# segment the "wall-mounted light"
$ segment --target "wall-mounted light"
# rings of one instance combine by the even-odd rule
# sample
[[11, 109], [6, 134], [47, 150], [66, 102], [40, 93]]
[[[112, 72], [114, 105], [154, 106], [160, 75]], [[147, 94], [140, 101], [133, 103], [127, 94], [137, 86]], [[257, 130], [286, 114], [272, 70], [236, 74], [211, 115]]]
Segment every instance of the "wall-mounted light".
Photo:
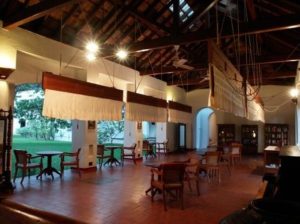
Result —
[[0, 79], [7, 79], [10, 74], [16, 69], [16, 62], [17, 50], [12, 47], [8, 46], [10, 45], [5, 45], [5, 43], [1, 44], [0, 45]]
[[299, 93], [298, 89], [294, 88], [290, 90], [290, 96], [293, 98], [291, 99], [293, 103], [297, 104], [297, 100]]

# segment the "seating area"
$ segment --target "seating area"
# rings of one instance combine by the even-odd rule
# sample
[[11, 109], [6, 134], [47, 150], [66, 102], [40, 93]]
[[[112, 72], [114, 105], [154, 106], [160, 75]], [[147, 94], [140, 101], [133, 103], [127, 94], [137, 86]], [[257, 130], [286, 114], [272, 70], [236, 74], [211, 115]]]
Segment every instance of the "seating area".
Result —
[[[172, 222], [177, 223], [183, 219], [188, 223], [193, 222], [196, 220], [201, 223], [206, 223], [210, 224], [217, 223], [222, 218], [231, 212], [244, 206], [256, 195], [262, 176], [251, 174], [252, 170], [248, 167], [262, 166], [262, 158], [249, 158], [245, 157], [240, 164], [235, 166], [232, 170], [232, 175], [228, 177], [225, 169], [221, 169], [221, 173], [222, 181], [220, 185], [216, 182], [209, 183], [206, 177], [199, 177], [198, 181], [199, 185], [199, 196], [196, 188], [198, 183], [193, 179], [194, 175], [194, 160], [190, 160], [187, 164], [186, 170], [189, 174], [192, 192], [189, 187], [189, 182], [184, 178], [183, 203], [184, 210], [181, 209], [181, 198], [176, 199], [171, 195], [167, 193], [166, 202], [167, 211], [164, 210], [164, 203], [162, 194], [157, 193], [151, 203], [151, 194], [145, 195], [145, 190], [150, 186], [151, 176], [151, 168], [144, 165], [151, 160], [137, 161], [137, 165], [131, 165], [131, 161], [127, 161], [123, 167], [119, 166], [112, 168], [108, 166], [104, 166], [96, 172], [83, 172], [81, 178], [74, 178], [74, 173], [70, 170], [65, 170], [63, 181], [51, 181], [47, 179], [41, 182], [39, 181], [24, 182], [24, 187], [29, 190], [25, 191], [20, 188], [18, 178], [16, 182], [17, 186], [16, 191], [11, 200], [33, 206], [39, 205], [39, 209], [64, 215], [82, 221], [89, 223], [95, 223], [95, 220], [107, 223], [114, 223], [122, 221], [122, 223], [134, 223], [138, 220], [147, 223], [157, 223], [157, 216]], [[169, 154], [167, 161], [184, 161], [188, 158], [199, 158], [197, 154], [191, 155], [189, 154], [175, 155]], [[237, 185], [243, 191], [235, 191]], [[63, 190], [57, 190], [63, 185]], [[228, 202], [224, 207], [224, 202]], [[46, 193], [43, 189], [47, 189]], [[135, 201], [139, 201], [138, 205]]]

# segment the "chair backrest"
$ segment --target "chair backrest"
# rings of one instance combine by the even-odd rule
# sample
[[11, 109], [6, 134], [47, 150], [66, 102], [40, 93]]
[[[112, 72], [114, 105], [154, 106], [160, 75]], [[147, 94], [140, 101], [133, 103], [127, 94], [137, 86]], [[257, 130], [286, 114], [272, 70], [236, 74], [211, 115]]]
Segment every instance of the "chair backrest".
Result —
[[174, 183], [183, 182], [184, 178], [185, 169], [186, 165], [181, 163], [168, 163], [160, 165], [160, 169], [161, 169], [163, 174], [162, 176], [162, 180], [165, 184], [169, 184]]
[[148, 149], [149, 147], [149, 141], [147, 140], [143, 140], [143, 144], [142, 148], [144, 149]]
[[97, 147], [97, 155], [103, 155], [104, 153], [105, 148], [103, 144], [98, 144]]
[[209, 165], [217, 165], [219, 164], [220, 152], [218, 151], [210, 151], [206, 153], [206, 164]]
[[77, 152], [76, 153], [76, 159], [79, 160], [79, 156], [81, 149], [82, 148], [78, 148]]
[[241, 149], [242, 145], [239, 143], [232, 143], [231, 146], [231, 154], [241, 154]]
[[14, 154], [16, 159], [16, 162], [17, 164], [21, 164], [26, 165], [27, 163], [27, 151], [25, 150], [14, 150]]
[[136, 147], [136, 143], [133, 143], [131, 146], [127, 147], [123, 147], [123, 152], [126, 153], [134, 154], [135, 152]]
[[188, 163], [185, 165], [187, 165], [186, 167], [186, 171], [189, 173], [193, 173], [195, 174], [199, 173], [200, 167], [200, 162], [199, 158], [192, 158], [194, 157], [190, 158]]

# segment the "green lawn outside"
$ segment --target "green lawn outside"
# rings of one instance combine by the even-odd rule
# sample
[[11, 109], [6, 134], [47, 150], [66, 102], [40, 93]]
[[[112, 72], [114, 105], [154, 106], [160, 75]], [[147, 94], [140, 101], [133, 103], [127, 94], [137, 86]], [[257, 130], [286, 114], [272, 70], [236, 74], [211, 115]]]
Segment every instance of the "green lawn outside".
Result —
[[[47, 141], [21, 137], [22, 136], [15, 136], [17, 135], [13, 136], [12, 149], [18, 149], [25, 150], [33, 155], [35, 155], [36, 152], [41, 151], [48, 151], [46, 150], [53, 151], [57, 151], [68, 152], [72, 151], [72, 142], [60, 141]], [[60, 170], [60, 157], [55, 155], [52, 159], [52, 166], [59, 170]], [[12, 176], [14, 176], [15, 172], [15, 157], [13, 151], [12, 152]], [[121, 155], [121, 150], [116, 150], [115, 153], [115, 157], [119, 159], [120, 159]], [[31, 175], [35, 175], [39, 173], [38, 169], [32, 169], [31, 174]], [[45, 168], [47, 165], [47, 158], [43, 158], [43, 167]], [[19, 176], [20, 178], [21, 174], [20, 168], [18, 172], [18, 178]], [[104, 144], [107, 145], [118, 145], [122, 146], [122, 144]], [[107, 150], [106, 154], [111, 152], [108, 151]]]
[[[40, 151], [45, 151], [50, 150], [55, 151], [70, 152], [72, 148], [72, 144], [71, 142], [59, 141], [47, 141], [39, 140], [17, 136], [13, 136], [12, 149], [16, 149], [25, 150], [29, 153], [33, 155], [37, 155], [34, 153]], [[55, 155], [52, 159], [52, 165], [59, 170], [60, 170], [60, 157]], [[14, 177], [15, 171], [15, 157], [13, 151], [12, 152], [12, 174]], [[38, 169], [32, 169], [31, 174], [31, 175], [35, 175], [39, 173]], [[43, 160], [43, 167], [45, 168], [47, 165], [47, 160], [45, 157]], [[22, 175], [21, 174], [20, 168], [18, 172], [18, 177]], [[38, 159], [34, 159], [36, 160], [31, 160], [37, 162], [38, 162]]]

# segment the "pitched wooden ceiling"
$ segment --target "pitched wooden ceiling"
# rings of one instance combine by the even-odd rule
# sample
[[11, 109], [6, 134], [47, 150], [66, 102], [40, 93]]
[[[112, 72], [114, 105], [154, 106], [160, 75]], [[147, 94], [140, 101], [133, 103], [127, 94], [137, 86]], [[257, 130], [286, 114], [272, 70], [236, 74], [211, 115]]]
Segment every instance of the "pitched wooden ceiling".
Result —
[[[20, 27], [82, 49], [87, 40], [94, 39], [101, 45], [101, 56], [133, 68], [139, 70], [142, 75], [151, 75], [166, 82], [170, 85], [176, 85], [188, 91], [199, 88], [208, 88], [207, 68], [208, 64], [207, 40], [216, 40], [224, 52], [238, 68], [243, 76], [247, 78], [250, 83], [258, 85], [293, 85], [296, 73], [297, 63], [300, 59], [300, 4], [299, 0], [177, 0], [44, 0], [0, 0], [0, 18], [3, 22], [4, 28], [11, 29]], [[125, 47], [131, 53], [128, 60], [121, 62], [113, 55], [118, 47]]]

